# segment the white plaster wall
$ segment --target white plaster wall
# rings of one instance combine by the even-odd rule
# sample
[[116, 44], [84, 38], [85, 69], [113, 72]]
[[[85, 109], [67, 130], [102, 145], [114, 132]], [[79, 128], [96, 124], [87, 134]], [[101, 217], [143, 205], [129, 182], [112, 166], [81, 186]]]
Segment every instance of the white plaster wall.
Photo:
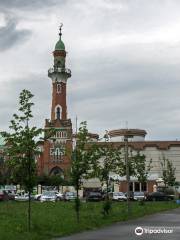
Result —
[[147, 165], [149, 162], [151, 158], [152, 160], [152, 166], [151, 173], [154, 174], [158, 174], [159, 177], [162, 177], [162, 171], [160, 162], [162, 161], [163, 157], [167, 158], [171, 161], [172, 161], [174, 167], [176, 168], [176, 173], [175, 171], [176, 177], [176, 181], [180, 181], [180, 147], [171, 147], [170, 149], [166, 150], [161, 150], [157, 149], [154, 147], [148, 147], [142, 151], [140, 152], [145, 155], [147, 160]]
[[[133, 136], [132, 138], [128, 138], [128, 141], [131, 142], [136, 142], [134, 141], [138, 142], [140, 141], [140, 142], [145, 140], [146, 139], [142, 136]], [[110, 140], [112, 142], [123, 142], [124, 140], [124, 136], [117, 136], [115, 137], [111, 137]]]

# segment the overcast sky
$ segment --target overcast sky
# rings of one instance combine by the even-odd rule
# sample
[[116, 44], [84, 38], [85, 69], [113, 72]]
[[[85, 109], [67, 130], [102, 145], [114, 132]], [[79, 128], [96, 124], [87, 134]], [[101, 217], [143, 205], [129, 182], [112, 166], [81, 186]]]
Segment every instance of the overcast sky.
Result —
[[44, 118], [50, 118], [51, 98], [51, 81], [47, 76], [47, 71], [53, 64], [52, 52], [58, 39], [58, 27], [63, 21], [63, 39], [68, 53], [67, 58], [67, 67], [71, 69], [73, 75], [68, 81], [68, 115], [74, 124], [76, 114], [79, 121], [87, 120], [89, 131], [101, 134], [106, 130], [125, 128], [128, 121], [128, 128], [138, 128], [145, 129], [148, 133], [146, 139], [155, 140], [171, 140], [180, 139], [180, 0], [174, 0], [50, 0], [0, 0], [0, 126], [0, 130], [7, 130], [13, 113], [16, 112], [19, 93], [24, 88], [31, 90], [34, 95], [34, 123], [39, 127], [44, 127]]

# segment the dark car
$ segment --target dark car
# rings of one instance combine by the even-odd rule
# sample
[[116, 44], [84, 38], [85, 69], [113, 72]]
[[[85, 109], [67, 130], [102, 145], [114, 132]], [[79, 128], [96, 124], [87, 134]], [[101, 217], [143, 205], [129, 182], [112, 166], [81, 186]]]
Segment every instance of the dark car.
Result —
[[146, 198], [146, 200], [151, 201], [164, 201], [173, 200], [174, 198], [174, 196], [172, 195], [167, 195], [166, 193], [162, 192], [154, 192], [149, 194], [148, 194]]
[[[129, 200], [134, 200], [134, 192], [130, 191], [129, 194]], [[125, 195], [127, 199], [127, 192], [125, 192]]]
[[99, 192], [89, 192], [88, 196], [86, 198], [87, 201], [99, 201], [103, 200], [103, 197], [101, 193]]
[[8, 199], [11, 200], [15, 200], [15, 195], [16, 195], [14, 191], [7, 190], [9, 191], [7, 191], [8, 197]]
[[8, 193], [4, 190], [0, 190], [0, 201], [10, 200], [9, 199]]

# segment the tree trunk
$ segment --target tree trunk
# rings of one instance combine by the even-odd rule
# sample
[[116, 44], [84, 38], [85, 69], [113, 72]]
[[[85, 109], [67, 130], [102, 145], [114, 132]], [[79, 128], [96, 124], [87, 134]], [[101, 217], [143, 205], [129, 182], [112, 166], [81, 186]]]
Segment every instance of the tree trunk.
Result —
[[[31, 153], [29, 149], [28, 151], [28, 186], [29, 184], [28, 189], [28, 230], [30, 233], [31, 229], [31, 184], [32, 186], [31, 179]], [[28, 127], [28, 123], [27, 121], [27, 125]]]
[[76, 193], [77, 197], [76, 195], [75, 207], [77, 220], [78, 224], [80, 221], [80, 208], [79, 193], [79, 184], [77, 184], [76, 189]]
[[30, 233], [31, 229], [31, 194], [30, 196], [31, 192], [29, 189], [28, 196], [28, 230]]
[[109, 188], [109, 179], [107, 177], [106, 182], [106, 199], [108, 202], [109, 198], [108, 192]]

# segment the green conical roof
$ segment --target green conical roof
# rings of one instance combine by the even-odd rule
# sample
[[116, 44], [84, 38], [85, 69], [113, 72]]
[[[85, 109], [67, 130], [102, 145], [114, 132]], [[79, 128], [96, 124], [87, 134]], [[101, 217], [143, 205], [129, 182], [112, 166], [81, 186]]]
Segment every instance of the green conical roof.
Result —
[[55, 50], [65, 50], [65, 46], [62, 40], [61, 41], [61, 37], [58, 42], [57, 42], [55, 46]]

